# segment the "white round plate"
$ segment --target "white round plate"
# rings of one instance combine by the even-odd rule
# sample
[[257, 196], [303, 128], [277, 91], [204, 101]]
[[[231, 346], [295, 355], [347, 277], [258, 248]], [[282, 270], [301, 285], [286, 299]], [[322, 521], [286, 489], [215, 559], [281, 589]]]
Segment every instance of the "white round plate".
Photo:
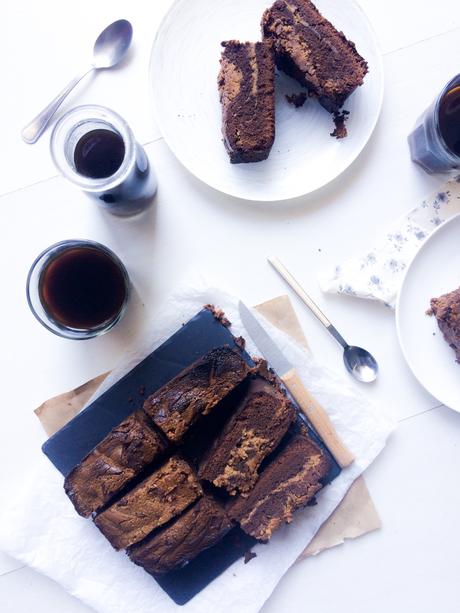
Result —
[[456, 362], [455, 352], [445, 341], [434, 316], [429, 316], [425, 313], [430, 307], [430, 299], [452, 291], [460, 286], [460, 215], [456, 215], [435, 230], [422, 246], [408, 268], [400, 291], [396, 308], [396, 318], [398, 337], [405, 358], [414, 375], [425, 388], [429, 392], [442, 403], [460, 413], [460, 364]]
[[169, 147], [184, 166], [203, 182], [220, 191], [243, 199], [261, 201], [279, 201], [305, 195], [333, 180], [355, 160], [371, 136], [380, 112], [383, 94], [383, 68], [376, 38], [367, 18], [354, 0], [316, 0], [317, 7], [333, 24], [355, 43], [359, 52], [369, 63], [369, 72], [363, 84], [350, 97], [343, 107], [351, 113], [347, 125], [349, 136], [341, 140], [330, 137], [333, 127], [332, 117], [314, 100], [308, 100], [302, 108], [296, 109], [286, 101], [284, 94], [301, 91], [296, 82], [281, 74], [277, 75], [276, 138], [269, 159], [259, 163], [231, 165], [222, 141], [221, 126], [221, 111], [217, 88], [221, 42], [228, 39], [261, 40], [260, 23], [263, 12], [272, 4], [271, 0], [176, 0], [161, 24], [153, 45], [150, 67], [150, 77], [157, 123]]

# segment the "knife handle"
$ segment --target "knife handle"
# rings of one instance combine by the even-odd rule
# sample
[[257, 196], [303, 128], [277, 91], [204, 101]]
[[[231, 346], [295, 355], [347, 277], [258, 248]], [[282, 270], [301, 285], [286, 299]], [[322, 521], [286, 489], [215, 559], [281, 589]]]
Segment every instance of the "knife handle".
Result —
[[354, 461], [354, 457], [341, 441], [328, 415], [315, 398], [313, 398], [303, 384], [296, 370], [292, 368], [280, 378], [297, 403], [302, 411], [332, 454], [339, 465], [343, 468], [347, 467]]

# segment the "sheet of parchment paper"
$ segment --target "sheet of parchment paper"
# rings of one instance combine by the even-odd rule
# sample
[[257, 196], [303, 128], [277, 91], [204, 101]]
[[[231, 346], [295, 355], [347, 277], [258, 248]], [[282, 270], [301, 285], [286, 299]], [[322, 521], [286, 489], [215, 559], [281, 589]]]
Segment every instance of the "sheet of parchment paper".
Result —
[[[115, 552], [93, 524], [77, 515], [62, 489], [62, 477], [38, 450], [38, 444], [29, 481], [18, 484], [15, 492], [9, 492], [0, 511], [0, 548], [60, 583], [71, 593], [102, 613], [144, 613], [158, 611], [165, 613], [202, 613], [218, 611], [222, 613], [254, 613], [259, 610], [283, 575], [305, 549], [321, 526], [341, 502], [351, 485], [383, 448], [394, 424], [377, 408], [370, 404], [348, 381], [317, 362], [311, 354], [265, 319], [264, 325], [298, 371], [304, 383], [327, 410], [340, 436], [356, 457], [356, 461], [318, 495], [318, 505], [298, 511], [292, 524], [281, 529], [274, 535], [269, 545], [258, 545], [253, 549], [258, 556], [245, 565], [242, 559], [236, 562], [204, 590], [183, 607], [178, 607], [142, 569], [131, 564], [123, 552]], [[135, 352], [131, 352], [105, 379], [96, 392], [100, 394], [173, 333], [181, 323], [189, 319], [206, 303], [214, 303], [224, 309], [232, 323], [232, 331], [237, 335], [247, 336], [238, 316], [237, 300], [217, 289], [190, 289], [181, 291], [170, 300], [162, 315], [157, 317], [152, 335]], [[248, 341], [247, 351], [257, 354], [253, 345]]]

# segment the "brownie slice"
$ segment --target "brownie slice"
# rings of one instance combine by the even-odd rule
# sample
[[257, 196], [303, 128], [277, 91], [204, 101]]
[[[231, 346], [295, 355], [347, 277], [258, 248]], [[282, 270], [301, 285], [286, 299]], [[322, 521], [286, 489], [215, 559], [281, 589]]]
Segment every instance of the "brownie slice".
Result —
[[362, 84], [368, 69], [367, 62], [359, 55], [354, 44], [350, 41], [327, 20], [321, 14], [310, 0], [278, 0], [263, 14], [262, 27], [264, 39], [273, 42], [277, 67], [296, 80], [318, 98], [321, 105], [331, 112], [337, 112], [351, 93]]
[[238, 522], [244, 532], [262, 541], [267, 541], [275, 530], [279, 528], [282, 524], [291, 522], [294, 512], [307, 504], [322, 487], [321, 479], [325, 477], [330, 469], [330, 461], [323, 451], [309, 436], [305, 427], [301, 426], [288, 443], [268, 465], [262, 473], [254, 487], [247, 497], [240, 496], [230, 503], [228, 507], [229, 516]]
[[165, 450], [167, 445], [162, 436], [153, 429], [153, 425], [145, 414], [141, 411], [136, 411], [111, 431], [67, 476], [64, 483], [65, 490], [80, 515], [87, 517], [101, 508], [132, 479]]
[[275, 138], [275, 102], [274, 79], [274, 58], [271, 44], [267, 42], [240, 42], [232, 40], [221, 43], [224, 48], [220, 62], [221, 66], [218, 79], [218, 85], [222, 110], [222, 128], [224, 143], [232, 163], [255, 162], [264, 160], [268, 157]]
[[246, 363], [238, 352], [225, 346], [212, 350], [177, 376], [147, 399], [144, 404], [144, 410], [164, 433], [170, 441], [178, 442], [194, 422], [202, 415], [206, 415], [233, 389], [244, 380], [250, 370]]
[[427, 313], [435, 316], [439, 327], [446, 341], [451, 347], [455, 351], [457, 362], [460, 362], [460, 288], [443, 295], [437, 298], [432, 298], [430, 303], [432, 308]]
[[152, 531], [179, 514], [202, 494], [202, 488], [191, 467], [181, 458], [173, 456], [157, 470], [124, 496], [95, 518], [96, 525], [110, 542], [115, 549], [122, 549], [140, 541]]
[[128, 554], [133, 562], [142, 567], [150, 574], [162, 574], [183, 566], [201, 552], [214, 545], [232, 528], [233, 524], [226, 514], [222, 506], [213, 498], [207, 495], [200, 499], [175, 521], [146, 539], [142, 543], [129, 547]]
[[258, 478], [258, 470], [262, 462], [277, 446], [287, 431], [296, 414], [294, 407], [278, 387], [258, 375], [250, 384], [247, 394], [242, 400], [222, 432], [206, 455], [199, 469], [199, 477], [227, 490], [230, 494], [245, 493], [251, 490]]

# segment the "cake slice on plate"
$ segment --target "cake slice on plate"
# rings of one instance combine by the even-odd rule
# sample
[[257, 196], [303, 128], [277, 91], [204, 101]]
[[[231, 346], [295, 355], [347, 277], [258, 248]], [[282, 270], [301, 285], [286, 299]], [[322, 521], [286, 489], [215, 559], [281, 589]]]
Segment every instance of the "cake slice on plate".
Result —
[[264, 40], [272, 42], [278, 68], [307, 88], [311, 94], [318, 98], [321, 105], [332, 113], [337, 113], [351, 93], [362, 84], [368, 69], [367, 63], [357, 51], [354, 43], [349, 40], [328, 21], [321, 14], [310, 0], [277, 0], [264, 14], [262, 20], [262, 29]]
[[275, 103], [274, 80], [274, 60], [271, 42], [240, 42], [232, 40], [221, 43], [224, 48], [221, 59], [221, 66], [218, 79], [218, 85], [222, 110], [222, 128], [224, 143], [232, 163], [255, 162], [264, 160], [268, 157], [275, 138]]
[[435, 316], [439, 327], [446, 341], [452, 348], [455, 352], [457, 358], [457, 362], [460, 362], [460, 288], [449, 293], [439, 296], [441, 297], [431, 299], [431, 308], [427, 313]]

